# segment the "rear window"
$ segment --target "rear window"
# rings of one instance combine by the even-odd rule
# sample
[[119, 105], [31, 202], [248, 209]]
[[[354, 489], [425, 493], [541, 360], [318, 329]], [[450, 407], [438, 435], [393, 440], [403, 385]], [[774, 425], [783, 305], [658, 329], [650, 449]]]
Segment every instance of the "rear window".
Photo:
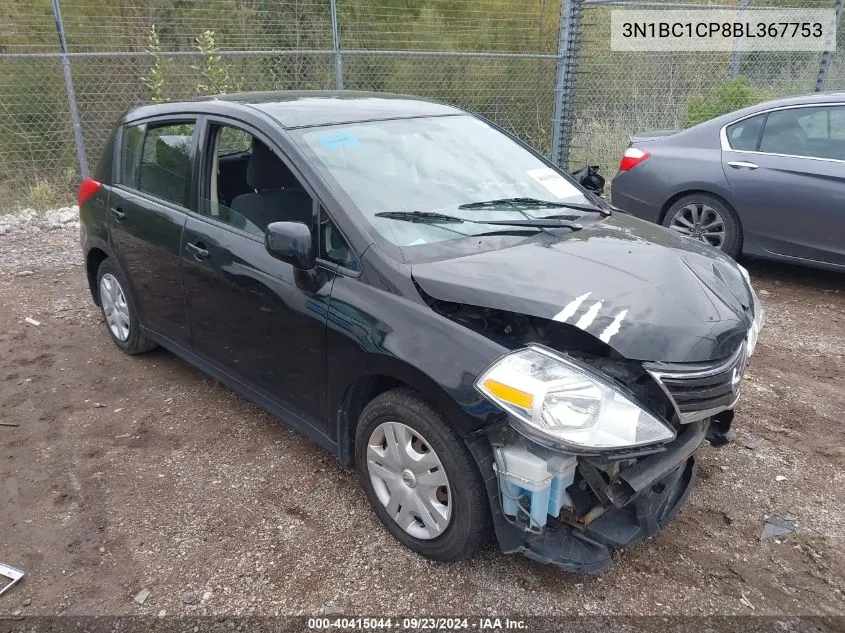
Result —
[[151, 195], [183, 206], [187, 204], [192, 166], [191, 151], [195, 129], [195, 122], [179, 122], [177, 123], [158, 123], [127, 126], [124, 131], [121, 167], [121, 183]]

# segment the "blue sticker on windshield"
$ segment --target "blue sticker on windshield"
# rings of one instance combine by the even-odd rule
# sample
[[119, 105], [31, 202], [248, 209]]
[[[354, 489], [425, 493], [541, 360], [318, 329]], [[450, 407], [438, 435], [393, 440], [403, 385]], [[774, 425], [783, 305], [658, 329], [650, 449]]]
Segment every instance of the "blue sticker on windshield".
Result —
[[359, 142], [356, 136], [349, 132], [345, 131], [341, 131], [337, 132], [334, 132], [322, 134], [317, 137], [319, 142], [327, 149], [332, 150], [340, 148], [353, 148], [358, 147]]

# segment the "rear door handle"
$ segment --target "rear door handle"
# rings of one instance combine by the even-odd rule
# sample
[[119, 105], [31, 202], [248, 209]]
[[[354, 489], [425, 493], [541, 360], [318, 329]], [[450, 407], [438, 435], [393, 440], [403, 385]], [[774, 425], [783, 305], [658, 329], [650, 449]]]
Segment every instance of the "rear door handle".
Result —
[[202, 260], [206, 259], [210, 256], [210, 252], [206, 249], [202, 243], [195, 244], [193, 243], [186, 243], [186, 250], [192, 252], [196, 260]]
[[754, 163], [745, 161], [729, 161], [727, 164], [731, 167], [737, 169], [746, 169], [753, 170], [758, 169], [758, 165]]
[[119, 221], [123, 221], [126, 216], [125, 212], [119, 207], [112, 207], [111, 212], [115, 219]]

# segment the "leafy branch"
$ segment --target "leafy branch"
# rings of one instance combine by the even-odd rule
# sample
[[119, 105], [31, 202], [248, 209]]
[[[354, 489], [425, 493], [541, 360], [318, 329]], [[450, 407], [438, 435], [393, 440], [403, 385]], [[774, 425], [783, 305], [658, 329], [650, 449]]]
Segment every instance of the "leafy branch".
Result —
[[164, 65], [171, 60], [162, 58], [160, 41], [155, 24], [152, 24], [147, 37], [147, 41], [146, 52], [153, 57], [153, 64], [142, 77], [142, 82], [149, 91], [151, 103], [159, 103], [165, 101], [163, 96], [164, 76]]
[[240, 82], [233, 82], [229, 70], [229, 66], [223, 63], [219, 48], [215, 40], [214, 30], [205, 30], [200, 37], [196, 38], [197, 48], [203, 56], [203, 62], [202, 66], [194, 65], [190, 67], [201, 75], [202, 82], [197, 85], [197, 95], [221, 93], [240, 90]]

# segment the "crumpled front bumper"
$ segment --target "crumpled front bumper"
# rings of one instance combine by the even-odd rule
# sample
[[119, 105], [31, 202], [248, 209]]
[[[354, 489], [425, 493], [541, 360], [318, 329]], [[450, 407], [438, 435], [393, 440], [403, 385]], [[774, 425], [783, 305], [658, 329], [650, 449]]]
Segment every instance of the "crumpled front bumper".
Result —
[[[609, 496], [603, 513], [581, 529], [551, 517], [540, 534], [522, 531], [503, 515], [499, 499], [499, 482], [493, 470], [493, 454], [487, 437], [473, 437], [468, 443], [484, 477], [498, 541], [503, 553], [519, 553], [543, 563], [556, 565], [568, 571], [597, 572], [610, 566], [612, 550], [627, 547], [655, 534], [674, 519], [688, 496], [697, 470], [695, 453], [708, 434], [709, 420], [687, 427], [669, 449], [643, 459], [636, 465], [628, 483], [620, 477], [607, 488]], [[625, 493], [614, 498], [614, 486], [620, 487]], [[632, 491], [624, 488], [633, 484]]]

